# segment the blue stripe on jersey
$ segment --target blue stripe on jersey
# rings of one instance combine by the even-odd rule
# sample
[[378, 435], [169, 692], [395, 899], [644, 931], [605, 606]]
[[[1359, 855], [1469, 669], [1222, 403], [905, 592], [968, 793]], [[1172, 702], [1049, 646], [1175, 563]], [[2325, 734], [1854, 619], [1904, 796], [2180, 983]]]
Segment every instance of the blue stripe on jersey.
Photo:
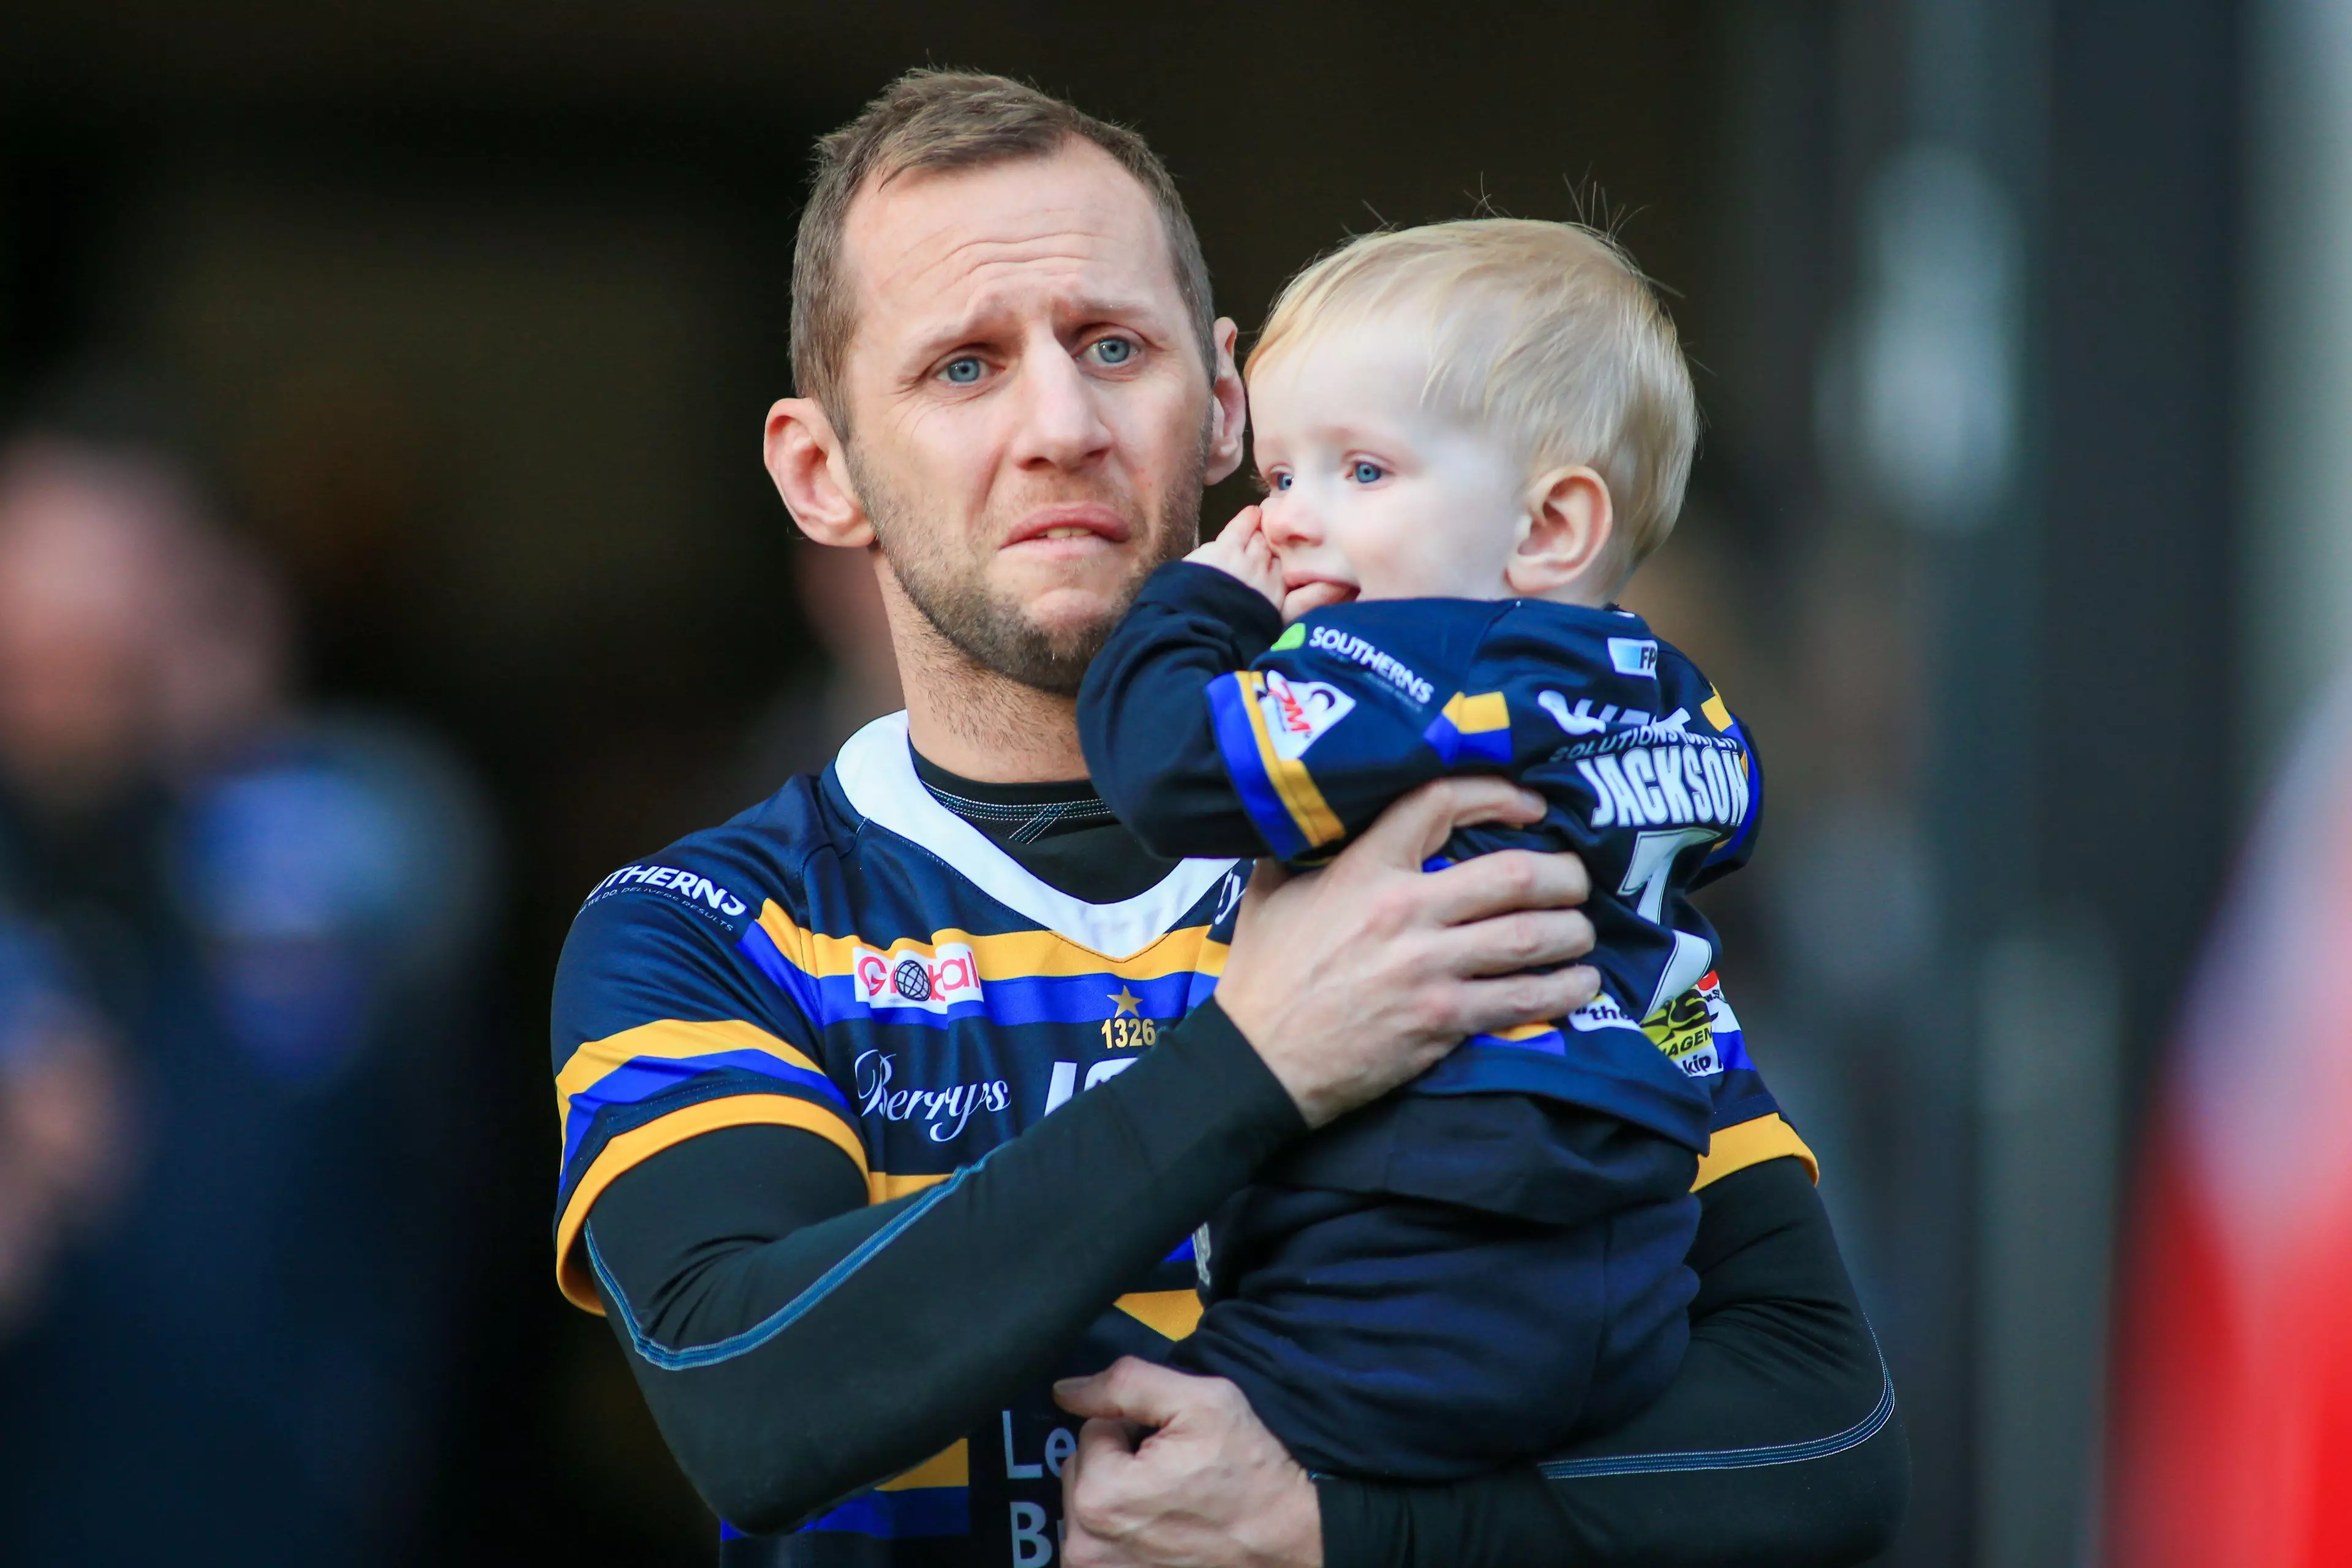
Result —
[[1512, 759], [1512, 738], [1507, 729], [1465, 731], [1457, 727], [1447, 714], [1441, 712], [1425, 729], [1422, 737], [1449, 768], [1466, 756], [1507, 768]]
[[818, 979], [789, 962], [762, 926], [753, 922], [735, 945], [761, 972], [784, 990], [803, 1016], [819, 1027], [835, 1020], [827, 1016]]
[[1147, 1017], [1181, 1017], [1213, 989], [1216, 977], [1188, 970], [1150, 979], [1125, 978], [1110, 971], [1077, 975], [992, 978], [986, 981], [980, 997], [935, 1010], [917, 1005], [874, 1005], [860, 998], [854, 976], [813, 976], [788, 959], [761, 926], [749, 927], [737, 946], [767, 976], [783, 989], [807, 1017], [821, 1027], [855, 1020], [902, 1024], [943, 1029], [962, 1019], [983, 1018], [996, 1024], [1094, 1024], [1104, 1018], [1108, 993], [1123, 988], [1136, 998], [1135, 1009]]
[[1191, 977], [1186, 994], [1185, 1009], [1187, 1013], [1196, 1008], [1213, 994], [1217, 984], [1219, 976], [1212, 973], [1195, 972]]
[[1564, 1034], [1556, 1028], [1517, 1038], [1507, 1038], [1490, 1034], [1473, 1034], [1464, 1041], [1466, 1047], [1524, 1050], [1563, 1058], [1568, 1054]]
[[1220, 676], [1206, 687], [1217, 745], [1242, 804], [1274, 855], [1286, 860], [1305, 855], [1311, 847], [1293, 820], [1264, 763], [1255, 729], [1244, 705], [1248, 700], [1238, 676]]
[[965, 1487], [950, 1487], [869, 1492], [855, 1497], [801, 1528], [814, 1531], [845, 1531], [887, 1539], [966, 1534], [970, 1528], [969, 1492]]
[[[1711, 850], [1700, 863], [1703, 867], [1735, 859], [1746, 847], [1760, 818], [1763, 803], [1763, 783], [1759, 769], [1749, 767], [1747, 773], [1749, 805], [1746, 816], [1736, 832]], [[1741, 745], [1743, 759], [1750, 753], [1750, 744], [1739, 722], [1735, 719], [1723, 733]]]
[[570, 1096], [563, 1157], [566, 1170], [599, 1111], [613, 1106], [635, 1104], [678, 1087], [702, 1073], [728, 1069], [753, 1074], [817, 1091], [846, 1112], [849, 1103], [836, 1085], [824, 1075], [793, 1066], [764, 1051], [740, 1049], [675, 1058], [639, 1057], [604, 1075], [593, 1085]]

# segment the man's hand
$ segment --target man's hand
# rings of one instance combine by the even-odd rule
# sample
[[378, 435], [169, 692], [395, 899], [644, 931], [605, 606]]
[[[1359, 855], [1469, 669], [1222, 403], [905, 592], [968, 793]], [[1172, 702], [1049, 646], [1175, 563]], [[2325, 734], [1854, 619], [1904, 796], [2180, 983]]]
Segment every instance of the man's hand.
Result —
[[1591, 924], [1574, 907], [1589, 895], [1586, 869], [1575, 856], [1506, 849], [1425, 875], [1421, 868], [1459, 826], [1485, 822], [1533, 823], [1544, 815], [1541, 798], [1497, 778], [1453, 778], [1430, 784], [1398, 801], [1327, 868], [1292, 877], [1273, 862], [1260, 863], [1243, 903], [1232, 951], [1216, 992], [1218, 1003], [1283, 1084], [1310, 1126], [1321, 1125], [1420, 1074], [1469, 1035], [1568, 1014], [1597, 994], [1599, 976], [1588, 966], [1528, 973], [1586, 954], [1594, 942]]
[[1278, 611], [1284, 606], [1285, 597], [1281, 567], [1263, 532], [1260, 509], [1255, 505], [1244, 508], [1213, 539], [1197, 547], [1184, 559], [1222, 571], [1265, 595]]
[[1064, 1466], [1065, 1561], [1074, 1568], [1321, 1568], [1319, 1501], [1312, 1481], [1251, 1410], [1240, 1390], [1226, 1379], [1192, 1376], [1124, 1356], [1104, 1373], [1055, 1384], [1056, 1402], [1086, 1420], [1076, 1456]]

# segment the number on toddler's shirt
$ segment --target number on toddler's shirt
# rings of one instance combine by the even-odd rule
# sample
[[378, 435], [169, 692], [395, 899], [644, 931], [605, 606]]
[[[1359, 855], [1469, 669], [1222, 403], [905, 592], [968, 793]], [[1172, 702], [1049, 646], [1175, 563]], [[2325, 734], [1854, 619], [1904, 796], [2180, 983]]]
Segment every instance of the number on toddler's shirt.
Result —
[[1628, 868], [1618, 890], [1621, 896], [1639, 895], [1638, 911], [1642, 918], [1654, 923], [1660, 920], [1671, 869], [1681, 848], [1716, 838], [1720, 830], [1710, 827], [1686, 828], [1641, 832], [1637, 837]]

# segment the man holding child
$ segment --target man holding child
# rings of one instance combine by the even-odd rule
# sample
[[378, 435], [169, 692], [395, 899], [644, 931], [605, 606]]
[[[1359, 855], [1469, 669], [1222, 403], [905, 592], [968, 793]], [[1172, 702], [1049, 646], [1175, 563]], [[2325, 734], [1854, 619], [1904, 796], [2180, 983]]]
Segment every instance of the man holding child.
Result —
[[[1245, 414], [1232, 321], [1214, 318], [1198, 243], [1165, 170], [1139, 138], [1003, 79], [928, 71], [906, 77], [823, 143], [793, 277], [794, 396], [769, 415], [767, 465], [801, 529], [819, 545], [868, 552], [888, 613], [908, 710], [861, 731], [829, 770], [600, 883], [580, 913], [557, 980], [552, 1046], [565, 1143], [557, 1228], [559, 1281], [573, 1300], [609, 1318], [679, 1463], [720, 1515], [730, 1564], [1853, 1563], [1882, 1549], [1901, 1506], [1906, 1468], [1891, 1394], [1794, 1136], [1774, 1112], [1716, 1130], [1700, 1164], [1687, 1346], [1664, 1391], [1613, 1429], [1466, 1478], [1423, 1485], [1303, 1469], [1231, 1383], [1160, 1365], [1200, 1320], [1197, 1227], [1311, 1132], [1421, 1077], [1463, 1044], [1582, 1011], [1601, 993], [1579, 858], [1514, 847], [1423, 870], [1461, 830], [1534, 826], [1546, 801], [1500, 777], [1444, 776], [1402, 796], [1318, 871], [1154, 855], [1087, 784], [1075, 705], [1087, 667], [1154, 570], [1194, 549], [1202, 489], [1242, 461]], [[1328, 584], [1285, 614], [1331, 602]]]

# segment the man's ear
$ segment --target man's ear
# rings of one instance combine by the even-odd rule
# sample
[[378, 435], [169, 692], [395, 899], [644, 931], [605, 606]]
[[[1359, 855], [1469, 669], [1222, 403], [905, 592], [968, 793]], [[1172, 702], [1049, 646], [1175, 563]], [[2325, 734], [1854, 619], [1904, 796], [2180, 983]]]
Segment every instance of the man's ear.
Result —
[[1603, 477], [1589, 466], [1578, 465], [1549, 471], [1530, 487], [1524, 528], [1505, 572], [1506, 582], [1515, 595], [1533, 597], [1553, 593], [1589, 574], [1611, 552], [1615, 522], [1612, 497]]
[[862, 548], [874, 542], [873, 530], [851, 483], [844, 447], [822, 406], [814, 398], [790, 397], [777, 401], [767, 414], [763, 443], [763, 461], [782, 500], [803, 532], [815, 543]]
[[1218, 318], [1213, 328], [1213, 363], [1212, 366], [1213, 416], [1204, 479], [1212, 485], [1232, 475], [1242, 464], [1246, 427], [1246, 393], [1234, 356], [1238, 327], [1230, 318]]

